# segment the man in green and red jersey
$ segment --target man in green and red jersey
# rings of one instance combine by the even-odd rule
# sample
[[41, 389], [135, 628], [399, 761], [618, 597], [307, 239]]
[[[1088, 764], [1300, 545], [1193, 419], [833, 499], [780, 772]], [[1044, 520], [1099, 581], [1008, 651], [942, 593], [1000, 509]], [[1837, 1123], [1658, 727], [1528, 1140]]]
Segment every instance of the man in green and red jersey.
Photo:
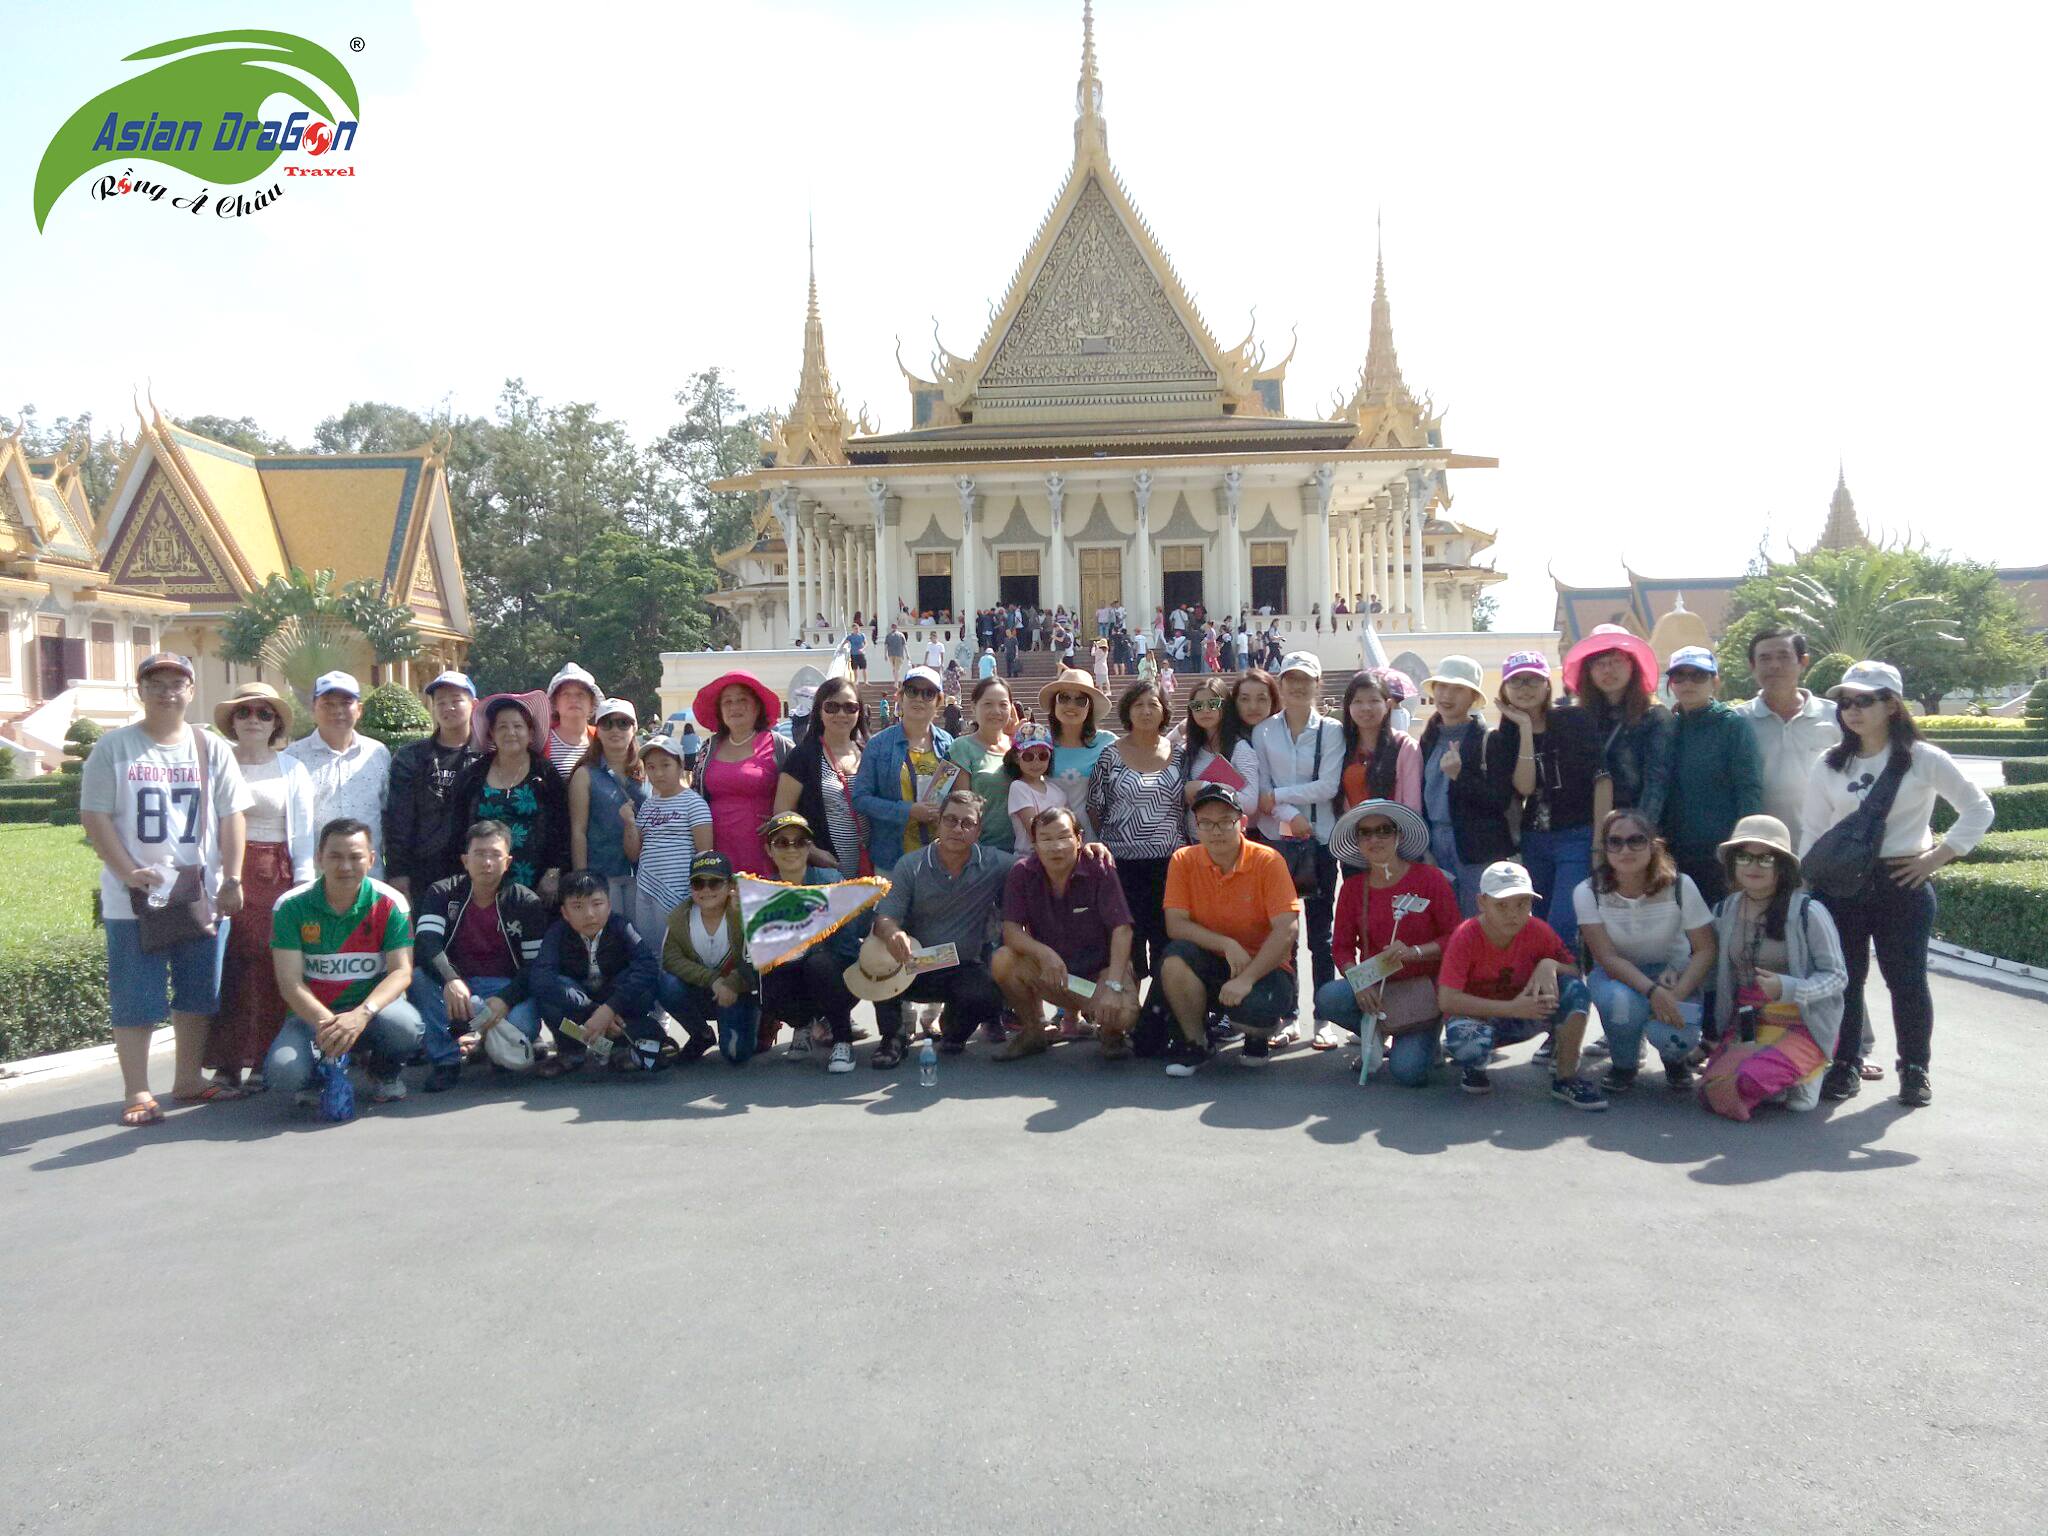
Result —
[[422, 1046], [425, 1025], [406, 995], [412, 973], [412, 924], [406, 899], [392, 887], [369, 877], [376, 855], [371, 829], [361, 820], [340, 817], [323, 825], [317, 849], [319, 878], [286, 892], [273, 909], [271, 946], [279, 989], [291, 1011], [266, 1059], [266, 1079], [271, 1088], [306, 1093], [311, 1087], [315, 1054], [332, 1061], [356, 1050], [369, 1078], [372, 1102], [390, 1102], [406, 1096], [400, 1069]]

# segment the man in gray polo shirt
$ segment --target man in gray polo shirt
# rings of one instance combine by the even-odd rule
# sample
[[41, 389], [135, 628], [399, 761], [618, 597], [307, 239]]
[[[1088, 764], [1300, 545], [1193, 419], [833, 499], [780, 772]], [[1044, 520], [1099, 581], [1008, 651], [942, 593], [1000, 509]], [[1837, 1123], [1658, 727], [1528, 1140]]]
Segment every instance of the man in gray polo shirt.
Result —
[[913, 945], [928, 948], [953, 944], [959, 964], [921, 974], [898, 997], [875, 1003], [880, 1040], [871, 1060], [874, 1068], [891, 1069], [903, 1060], [902, 1005], [905, 1001], [943, 1002], [941, 1050], [958, 1054], [979, 1026], [997, 1022], [1003, 1001], [987, 965], [988, 936], [1015, 856], [979, 843], [982, 799], [968, 790], [951, 793], [941, 807], [938, 839], [930, 846], [902, 857], [890, 873], [891, 887], [877, 907], [873, 933], [900, 963], [909, 963]]

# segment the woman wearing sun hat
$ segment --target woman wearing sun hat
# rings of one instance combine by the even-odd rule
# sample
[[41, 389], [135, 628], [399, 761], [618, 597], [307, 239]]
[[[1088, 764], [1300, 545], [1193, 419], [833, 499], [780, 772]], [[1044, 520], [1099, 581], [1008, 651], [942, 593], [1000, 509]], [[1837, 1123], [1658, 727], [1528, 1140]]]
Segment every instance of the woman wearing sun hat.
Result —
[[1580, 707], [1555, 703], [1549, 661], [1541, 651], [1518, 651], [1503, 660], [1501, 693], [1496, 697], [1502, 719], [1486, 746], [1486, 772], [1497, 794], [1518, 799], [1521, 806], [1521, 851], [1539, 902], [1538, 911], [1568, 950], [1576, 944], [1577, 927], [1572, 902], [1577, 885], [1589, 876], [1593, 859], [1594, 799], [1597, 785], [1607, 779], [1598, 736], [1588, 713]]
[[1485, 772], [1486, 727], [1478, 712], [1483, 702], [1483, 672], [1476, 659], [1452, 654], [1426, 680], [1435, 710], [1421, 738], [1423, 812], [1429, 827], [1431, 857], [1452, 881], [1461, 913], [1468, 918], [1478, 914], [1479, 878], [1488, 864], [1513, 857], [1514, 844], [1505, 813], [1505, 801]]
[[595, 712], [604, 696], [593, 675], [579, 664], [568, 661], [557, 672], [548, 684], [549, 728], [544, 753], [565, 782], [591, 747], [598, 745], [593, 723]]
[[695, 718], [718, 723], [703, 755], [695, 787], [713, 812], [713, 847], [729, 859], [735, 871], [769, 878], [774, 867], [760, 841], [759, 828], [773, 814], [778, 780], [790, 748], [773, 730], [780, 710], [777, 696], [753, 673], [739, 670], [724, 673], [702, 687], [692, 701]]
[[[1315, 1019], [1359, 1034], [1364, 1055], [1360, 1081], [1377, 1067], [1382, 1034], [1394, 1037], [1387, 1064], [1393, 1080], [1405, 1086], [1423, 1087], [1438, 1056], [1440, 1019], [1436, 998], [1436, 977], [1444, 943], [1462, 922], [1455, 894], [1445, 872], [1428, 864], [1429, 832], [1423, 818], [1397, 800], [1371, 799], [1352, 807], [1333, 827], [1329, 847], [1339, 862], [1365, 872], [1344, 882], [1337, 897], [1332, 947], [1338, 975], [1315, 990]], [[1398, 968], [1367, 992], [1364, 1002], [1343, 972], [1362, 961], [1383, 955]], [[1377, 1014], [1368, 1026], [1364, 1011], [1368, 1002]]]
[[1795, 1109], [1812, 1109], [1819, 1101], [1821, 1076], [1847, 1026], [1845, 999], [1849, 978], [1838, 931], [1825, 906], [1801, 889], [1801, 867], [1784, 824], [1765, 814], [1743, 817], [1720, 850], [1730, 894], [1717, 908], [1715, 1007], [1720, 1033], [1718, 1045], [1701, 1073], [1700, 1096], [1706, 1107], [1729, 1118], [1746, 1121], [1758, 1105], [1778, 1102]]
[[1068, 806], [1082, 816], [1084, 841], [1094, 840], [1096, 831], [1086, 812], [1087, 789], [1097, 761], [1108, 745], [1112, 735], [1100, 725], [1111, 704], [1106, 694], [1096, 687], [1091, 674], [1076, 668], [1065, 668], [1041, 689], [1039, 696], [1040, 717], [1046, 721], [1054, 740], [1052, 779], [1065, 794]]
[[242, 873], [245, 909], [252, 916], [229, 927], [221, 976], [220, 1007], [209, 1033], [204, 1064], [221, 1083], [239, 1085], [243, 1072], [259, 1069], [289, 1011], [277, 986], [270, 946], [269, 914], [284, 893], [315, 876], [316, 786], [304, 764], [278, 750], [288, 739], [291, 714], [280, 695], [265, 682], [242, 683], [213, 709], [214, 727], [231, 743], [243, 779], [256, 799], [245, 815], [247, 840]]
[[[1815, 767], [1802, 812], [1802, 860], [1825, 834], [1849, 818], [1887, 781], [1896, 784], [1883, 825], [1877, 870], [1859, 896], [1820, 895], [1840, 932], [1849, 971], [1844, 1021], [1821, 1097], [1844, 1100], [1860, 1091], [1865, 1042], [1864, 991], [1872, 948], [1889, 990], [1898, 1049], [1901, 1102], [1914, 1107], [1932, 1102], [1929, 1072], [1933, 1010], [1927, 978], [1927, 952], [1937, 901], [1930, 878], [1937, 870], [1972, 851], [1993, 823], [1994, 805], [1942, 749], [1921, 738], [1904, 701], [1900, 672], [1883, 661], [1865, 660], [1853, 665], [1829, 694], [1835, 700], [1843, 738]], [[1930, 825], [1936, 799], [1946, 799], [1956, 812], [1956, 822], [1937, 840]]]
[[1586, 707], [1602, 743], [1603, 759], [1609, 775], [1605, 791], [1596, 790], [1595, 823], [1602, 823], [1609, 809], [1640, 808], [1654, 825], [1661, 826], [1669, 793], [1676, 724], [1671, 711], [1656, 701], [1659, 673], [1655, 653], [1645, 640], [1618, 624], [1597, 625], [1567, 653], [1562, 670], [1566, 688]]

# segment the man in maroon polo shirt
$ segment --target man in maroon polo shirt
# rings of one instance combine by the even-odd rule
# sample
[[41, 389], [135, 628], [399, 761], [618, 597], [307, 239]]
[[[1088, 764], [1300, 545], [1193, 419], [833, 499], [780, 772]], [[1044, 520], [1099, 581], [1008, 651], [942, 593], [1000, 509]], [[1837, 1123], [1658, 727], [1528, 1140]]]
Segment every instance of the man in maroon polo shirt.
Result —
[[[1112, 856], [1100, 845], [1083, 845], [1078, 819], [1070, 809], [1059, 807], [1042, 812], [1033, 826], [1033, 852], [1018, 862], [1007, 876], [1003, 905], [1003, 943], [992, 958], [992, 975], [1020, 1024], [1020, 1032], [996, 1055], [999, 1060], [1015, 1060], [1044, 1051], [1055, 1037], [1045, 1024], [1042, 1009], [1047, 1002], [1094, 1021], [1105, 1059], [1129, 1057], [1128, 1033], [1137, 1016], [1136, 986], [1130, 964], [1133, 924]], [[1085, 998], [1071, 988], [1070, 976], [1093, 981], [1093, 993]]]

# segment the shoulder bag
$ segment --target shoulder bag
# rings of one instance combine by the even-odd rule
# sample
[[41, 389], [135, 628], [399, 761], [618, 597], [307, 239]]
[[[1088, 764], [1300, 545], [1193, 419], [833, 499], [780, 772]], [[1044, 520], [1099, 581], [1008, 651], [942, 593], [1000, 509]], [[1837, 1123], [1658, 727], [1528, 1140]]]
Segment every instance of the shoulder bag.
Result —
[[1895, 753], [1856, 810], [1819, 837], [1800, 865], [1805, 884], [1825, 897], [1853, 900], [1868, 896], [1877, 877], [1886, 820], [1911, 760], [1908, 753]]
[[211, 814], [209, 750], [204, 727], [191, 726], [198, 773], [199, 803], [193, 831], [201, 852], [200, 864], [178, 866], [166, 900], [161, 904], [151, 904], [149, 891], [130, 889], [128, 894], [138, 925], [138, 942], [143, 953], [154, 954], [170, 951], [197, 938], [214, 938], [217, 932], [217, 914], [205, 882], [204, 843]]
[[[1272, 844], [1285, 860], [1292, 883], [1298, 895], [1305, 896], [1316, 894], [1320, 886], [1316, 855], [1317, 844], [1312, 832], [1308, 837], [1282, 836]], [[1311, 780], [1319, 778], [1324, 722], [1318, 718], [1312, 762]], [[1309, 818], [1313, 826], [1313, 812], [1311, 808]]]

